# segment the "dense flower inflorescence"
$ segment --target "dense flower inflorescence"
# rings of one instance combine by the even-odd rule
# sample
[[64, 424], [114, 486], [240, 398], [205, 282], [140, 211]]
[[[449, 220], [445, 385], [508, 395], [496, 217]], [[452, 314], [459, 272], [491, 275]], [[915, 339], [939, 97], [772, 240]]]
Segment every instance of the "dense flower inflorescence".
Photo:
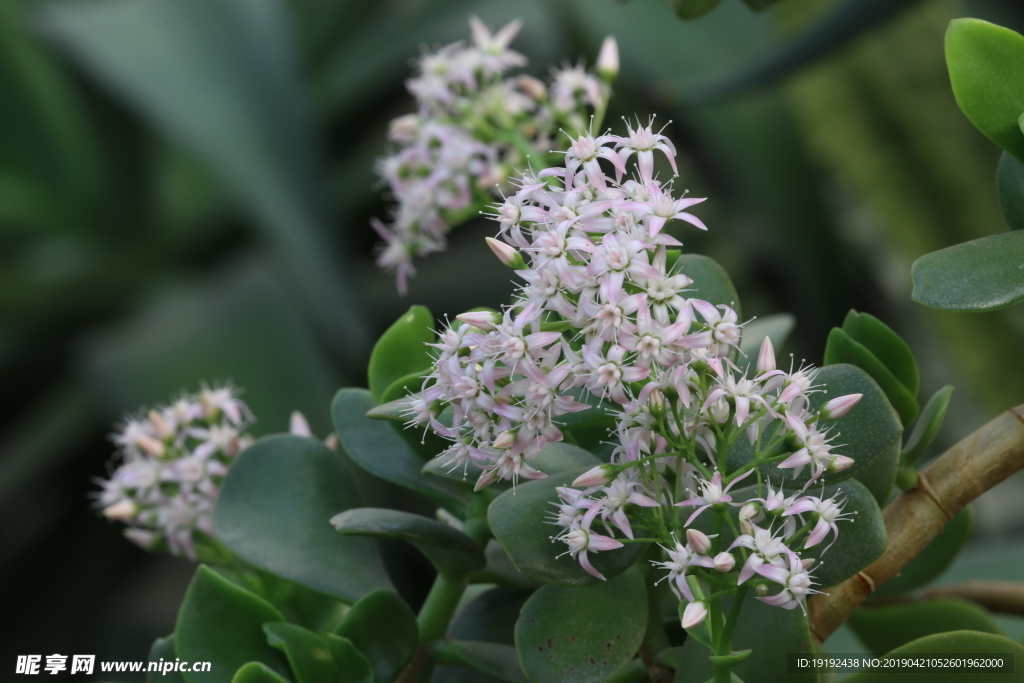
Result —
[[518, 20], [493, 33], [475, 17], [471, 19], [472, 43], [454, 43], [420, 57], [415, 77], [406, 84], [417, 101], [418, 111], [391, 121], [389, 136], [396, 149], [379, 163], [379, 173], [386, 182], [397, 204], [390, 225], [377, 221], [372, 224], [385, 243], [377, 262], [396, 274], [399, 289], [404, 293], [408, 279], [414, 272], [412, 258], [443, 250], [449, 227], [471, 216], [493, 199], [492, 191], [506, 185], [513, 168], [526, 167], [527, 157], [542, 159], [555, 144], [559, 126], [581, 127], [589, 113], [603, 111], [609, 95], [608, 83], [618, 70], [614, 42], [607, 42], [598, 63], [602, 78], [580, 66], [553, 69], [550, 86], [531, 76], [506, 77], [507, 70], [525, 65], [525, 57], [508, 48], [521, 26]]
[[169, 405], [151, 410], [143, 417], [127, 419], [114, 437], [120, 462], [108, 480], [101, 480], [102, 490], [98, 497], [104, 516], [128, 524], [125, 536], [144, 548], [151, 549], [164, 547], [172, 553], [195, 559], [197, 541], [201, 536], [213, 538], [212, 514], [221, 483], [235, 457], [253, 441], [243, 433], [253, 418], [234, 388], [226, 386], [212, 389], [204, 387], [198, 394], [184, 395]]
[[[634, 527], [643, 528], [643, 540], [660, 542], [668, 558], [660, 564], [677, 595], [694, 605], [703, 602], [692, 581], [695, 568], [725, 575], [741, 564], [734, 586], [778, 584], [783, 590], [763, 600], [789, 609], [799, 605], [811, 591], [809, 567], [798, 554], [837, 533], [844, 502], [768, 488], [736, 499], [736, 485], [748, 486], [767, 465], [789, 472], [791, 482], [806, 473], [804, 490], [824, 475], [851, 466], [852, 460], [835, 452], [827, 424], [855, 407], [860, 395], [843, 396], [812, 411], [815, 370], [806, 367], [779, 369], [768, 338], [749, 371], [735, 360], [743, 329], [736, 310], [727, 303], [714, 304], [690, 293], [701, 288], [682, 269], [678, 240], [664, 229], [671, 220], [707, 229], [689, 209], [705, 200], [680, 194], [654, 173], [655, 154], [662, 155], [675, 170], [675, 148], [665, 136], [638, 123], [623, 135], [581, 133], [570, 141], [563, 165], [520, 176], [517, 191], [496, 208], [501, 240], [488, 240], [496, 255], [523, 279], [514, 304], [502, 312], [470, 312], [440, 333], [436, 366], [411, 404], [416, 423], [427, 424], [454, 444], [441, 455], [452, 468], [475, 464], [481, 471], [477, 489], [499, 480], [545, 476], [529, 463], [547, 444], [564, 438], [559, 426], [569, 413], [615, 404], [617, 444], [609, 462], [561, 489], [553, 522], [562, 529], [557, 537], [588, 572], [602, 578], [590, 557], [636, 540]], [[720, 548], [718, 530], [727, 522], [729, 506], [742, 506], [733, 544]], [[715, 530], [711, 538], [697, 528], [710, 515]], [[729, 453], [746, 450], [741, 466], [730, 462]], [[692, 622], [708, 610], [698, 606], [687, 611]]]

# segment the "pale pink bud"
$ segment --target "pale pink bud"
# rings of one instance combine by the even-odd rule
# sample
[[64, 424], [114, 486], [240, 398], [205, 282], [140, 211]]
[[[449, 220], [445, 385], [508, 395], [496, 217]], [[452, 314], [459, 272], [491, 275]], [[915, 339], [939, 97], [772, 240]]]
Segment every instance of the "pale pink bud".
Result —
[[527, 75], [523, 75], [518, 78], [519, 86], [526, 95], [532, 99], [539, 101], [546, 98], [547, 92], [545, 84], [540, 80], [534, 77]]
[[578, 477], [573, 481], [572, 486], [577, 487], [583, 487], [598, 486], [606, 484], [614, 478], [614, 474], [609, 466], [605, 465], [601, 465], [593, 468]]
[[662, 418], [666, 413], [666, 406], [664, 393], [659, 389], [655, 388], [651, 392], [648, 399], [648, 406], [651, 413], [655, 418]]
[[756, 369], [759, 375], [772, 371], [776, 370], [776, 363], [774, 351], [770, 338], [766, 336], [763, 341], [760, 348]]
[[165, 447], [163, 443], [147, 435], [138, 435], [135, 440], [135, 444], [144, 452], [153, 457], [158, 458], [162, 457], [165, 451]]
[[854, 464], [854, 460], [847, 456], [837, 455], [830, 461], [827, 471], [832, 473], [844, 470]]
[[744, 534], [752, 534], [754, 527], [750, 520], [752, 520], [758, 513], [758, 507], [752, 503], [747, 503], [741, 507], [739, 514], [739, 518], [741, 530]]
[[150, 422], [159, 439], [163, 440], [167, 440], [173, 437], [175, 433], [173, 429], [163, 417], [160, 413], [155, 410], [150, 410], [148, 416]]
[[862, 397], [862, 393], [841, 396], [830, 400], [821, 408], [821, 416], [827, 420], [835, 420], [842, 417], [858, 404]]
[[815, 562], [815, 558], [806, 558], [801, 560], [802, 565], [805, 571], [811, 569]]
[[392, 120], [389, 125], [389, 137], [392, 141], [399, 142], [409, 142], [413, 140], [416, 135], [420, 123], [418, 117], [414, 114], [409, 114]]
[[336, 452], [338, 451], [338, 439], [336, 434], [330, 434], [324, 441], [324, 445], [329, 449]]
[[312, 437], [312, 433], [307, 420], [301, 412], [296, 410], [291, 413], [289, 424], [289, 433], [293, 435], [305, 437]]
[[157, 540], [157, 535], [153, 532], [136, 528], [124, 529], [123, 536], [143, 549], [148, 550], [154, 546]]
[[525, 269], [526, 265], [519, 251], [506, 243], [490, 237], [486, 237], [485, 240], [492, 251], [499, 259], [502, 263], [514, 269]]
[[133, 519], [139, 509], [136, 504], [130, 500], [122, 500], [105, 508], [102, 513], [106, 517], [112, 520], [127, 521]]
[[511, 431], [504, 431], [496, 438], [492, 444], [494, 448], [502, 450], [510, 448], [515, 443], [516, 437]]
[[613, 81], [619, 73], [619, 52], [616, 39], [612, 36], [607, 36], [603, 42], [599, 52], [596, 64], [596, 69], [601, 78], [607, 82]]
[[708, 536], [696, 529], [691, 528], [686, 531], [687, 541], [692, 550], [699, 554], [705, 554], [710, 548], [711, 542]]
[[730, 552], [721, 552], [713, 558], [714, 567], [718, 571], [724, 573], [731, 571], [735, 565], [735, 558]]
[[492, 329], [501, 319], [497, 313], [489, 311], [473, 311], [460, 314], [456, 316], [458, 320], [486, 331]]
[[763, 584], [758, 584], [755, 588], [755, 592], [758, 597], [764, 597], [768, 595], [769, 589], [767, 585]]
[[688, 604], [684, 610], [682, 618], [682, 627], [685, 629], [693, 628], [701, 624], [708, 617], [708, 611], [706, 605], [701, 601], [695, 601]]

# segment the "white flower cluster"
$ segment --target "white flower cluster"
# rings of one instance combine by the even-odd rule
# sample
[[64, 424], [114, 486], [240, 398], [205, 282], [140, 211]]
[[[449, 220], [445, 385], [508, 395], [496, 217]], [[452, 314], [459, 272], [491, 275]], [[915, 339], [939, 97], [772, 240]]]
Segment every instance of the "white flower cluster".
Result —
[[[677, 239], [663, 230], [671, 219], [706, 229], [687, 209], [705, 200], [674, 196], [672, 185], [654, 176], [654, 154], [660, 151], [675, 169], [675, 148], [665, 136], [639, 124], [624, 136], [579, 134], [566, 152], [564, 165], [520, 178], [518, 191], [497, 208], [503, 241], [488, 240], [494, 252], [524, 280], [515, 303], [501, 314], [482, 312], [459, 315], [459, 324], [441, 332], [436, 366], [412, 404], [415, 423], [427, 423], [454, 444], [442, 454], [455, 467], [474, 461], [482, 470], [477, 489], [500, 479], [545, 476], [527, 464], [548, 442], [562, 440], [558, 417], [587, 408], [583, 395], [618, 404], [617, 445], [610, 464], [596, 468], [573, 483], [587, 489], [563, 488], [555, 523], [563, 528], [557, 537], [588, 572], [600, 577], [587, 554], [622, 546], [615, 534], [633, 540], [632, 520], [665, 544], [673, 586], [683, 598], [695, 600], [685, 577], [692, 566], [731, 571], [734, 561], [728, 550], [677, 543], [677, 535], [692, 536], [690, 526], [707, 508], [724, 517], [732, 486], [768, 463], [799, 473], [809, 467], [809, 485], [826, 472], [847, 468], [853, 460], [834, 452], [822, 422], [840, 417], [858, 402], [860, 395], [839, 397], [812, 413], [809, 402], [815, 372], [807, 368], [778, 370], [770, 341], [766, 339], [753, 372], [748, 376], [733, 360], [743, 330], [733, 307], [686, 296], [694, 281], [680, 270]], [[793, 567], [785, 539], [801, 543], [810, 528], [796, 530], [794, 516], [815, 515], [807, 547], [818, 544], [842, 513], [840, 503], [772, 494], [747, 508], [746, 531], [730, 549], [745, 548], [741, 584], [756, 572], [786, 586], [782, 593], [764, 600], [791, 608], [803, 599], [806, 573], [779, 578]], [[748, 442], [753, 456], [740, 467], [729, 464], [729, 449], [741, 439]], [[756, 528], [757, 515], [792, 520], [782, 533]], [[684, 523], [681, 508], [697, 507]], [[627, 163], [634, 159], [633, 176], [627, 179]], [[600, 519], [604, 534], [592, 527]]]
[[128, 419], [112, 439], [118, 445], [120, 463], [108, 479], [98, 482], [103, 486], [98, 498], [104, 517], [127, 523], [126, 537], [147, 550], [165, 546], [171, 553], [195, 559], [197, 534], [213, 538], [212, 513], [221, 483], [233, 459], [253, 441], [243, 433], [253, 417], [233, 387], [205, 388], [197, 394], [183, 396], [167, 406], [149, 411], [145, 417]]
[[[509, 68], [525, 66], [526, 58], [508, 48], [521, 26], [516, 20], [494, 34], [476, 17], [470, 18], [472, 44], [454, 43], [420, 58], [416, 76], [406, 83], [418, 104], [418, 111], [391, 121], [389, 137], [396, 150], [379, 162], [379, 171], [397, 203], [390, 226], [375, 220], [373, 226], [385, 243], [378, 260], [379, 265], [395, 272], [400, 291], [405, 292], [408, 278], [414, 274], [413, 258], [444, 249], [448, 230], [492, 201], [495, 188], [505, 185], [513, 168], [525, 167], [528, 155], [540, 159], [555, 145], [558, 126], [581, 127], [590, 111], [603, 111], [610, 91], [606, 81], [580, 66], [554, 69], [550, 86], [530, 76], [504, 77]], [[610, 81], [618, 67], [614, 40], [602, 50], [603, 75]]]

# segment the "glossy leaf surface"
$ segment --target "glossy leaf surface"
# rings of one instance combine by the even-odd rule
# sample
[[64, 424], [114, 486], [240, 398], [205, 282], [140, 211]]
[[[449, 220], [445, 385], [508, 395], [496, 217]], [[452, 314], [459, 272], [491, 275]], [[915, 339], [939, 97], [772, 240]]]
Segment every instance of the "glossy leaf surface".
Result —
[[328, 520], [340, 511], [361, 505], [350, 470], [341, 457], [318, 441], [289, 435], [264, 438], [242, 453], [232, 467], [222, 487], [214, 517], [214, 524], [219, 539], [240, 557], [260, 568], [293, 582], [350, 602], [375, 589], [390, 586], [375, 543], [371, 539], [342, 538], [332, 530]]
[[395, 680], [415, 653], [418, 644], [419, 634], [415, 615], [404, 601], [392, 591], [381, 590], [371, 593], [352, 606], [334, 632], [338, 636], [348, 639], [355, 647], [371, 663], [376, 683], [390, 683]]
[[629, 571], [616, 578], [588, 588], [567, 588], [549, 585], [539, 589], [524, 605], [515, 629], [515, 642], [524, 671], [533, 680], [554, 683], [596, 681], [604, 680], [634, 657], [643, 639], [647, 618], [647, 602], [643, 574], [636, 571]]
[[282, 674], [289, 673], [288, 663], [281, 653], [268, 644], [262, 628], [264, 623], [282, 621], [283, 617], [272, 605], [228, 580], [202, 564], [196, 572], [186, 594], [179, 613], [175, 633], [176, 654], [185, 661], [210, 661], [212, 666], [210, 672], [188, 672], [183, 675], [187, 683], [229, 683], [238, 669], [249, 662], [259, 662]]
[[429, 352], [432, 348], [425, 345], [435, 340], [433, 329], [434, 319], [428, 308], [421, 306], [413, 306], [398, 319], [380, 338], [374, 347], [370, 358], [368, 370], [369, 390], [376, 402], [380, 402], [385, 392], [392, 384], [406, 376], [430, 366], [431, 362]]
[[451, 577], [461, 576], [485, 566], [486, 561], [482, 550], [469, 536], [450, 526], [429, 518], [397, 510], [376, 508], [359, 508], [343, 512], [331, 518], [330, 522], [338, 532], [344, 535], [363, 535], [390, 538], [407, 542], [419, 549], [441, 573]]
[[[1001, 654], [1014, 659], [1014, 673], [973, 671], [967, 678], [963, 669], [944, 672], [931, 671], [924, 674], [929, 683], [1005, 683], [1010, 680], [1015, 683], [1023, 678], [1017, 663], [1024, 660], [1024, 647], [1003, 636], [972, 631], [954, 631], [929, 636], [915, 640], [888, 653], [893, 656], [908, 655], [941, 656], [952, 654], [986, 656]], [[844, 680], [850, 683], [905, 683], [907, 676], [905, 672], [882, 669], [857, 672]]]
[[1017, 121], [1024, 111], [1024, 37], [1009, 29], [977, 19], [965, 18], [953, 20], [948, 29], [945, 40], [945, 50], [951, 85], [958, 105], [971, 122], [985, 135], [1020, 161], [1024, 161], [1024, 138]]
[[290, 683], [288, 679], [283, 677], [276, 672], [260, 662], [250, 662], [239, 668], [232, 679], [232, 683]]
[[916, 360], [908, 344], [894, 331], [879, 319], [867, 313], [860, 313], [851, 309], [844, 320], [842, 328], [853, 339], [867, 348], [906, 388], [912, 397], [916, 397], [919, 389], [920, 375]]
[[[577, 587], [597, 584], [601, 581], [584, 571], [576, 560], [567, 555], [557, 557], [565, 551], [565, 545], [552, 543], [550, 539], [560, 529], [549, 522], [554, 502], [559, 499], [555, 490], [558, 486], [567, 486], [589, 468], [583, 468], [540, 479], [521, 483], [513, 490], [505, 491], [493, 501], [488, 510], [488, 520], [493, 533], [517, 568], [521, 571], [557, 585]], [[622, 548], [590, 554], [590, 559], [596, 569], [609, 579], [622, 573], [635, 561], [642, 549], [642, 544], [627, 544]]]
[[1024, 231], [1015, 231], [988, 236], [952, 246], [920, 257], [912, 266], [913, 300], [929, 307], [947, 311], [974, 312], [990, 311], [1010, 306], [1024, 300]]
[[884, 363], [880, 360], [865, 346], [854, 339], [843, 329], [833, 328], [828, 337], [824, 358], [825, 366], [843, 363], [854, 365], [868, 373], [881, 387], [889, 401], [899, 414], [903, 425], [912, 424], [919, 412], [919, 406], [915, 398]]
[[962, 599], [949, 597], [924, 600], [874, 607], [861, 607], [847, 621], [862, 643], [875, 654], [882, 654], [900, 647], [914, 640], [938, 633], [961, 630], [967, 630], [1004, 635], [987, 610], [974, 603]]
[[922, 455], [933, 440], [941, 427], [945, 417], [954, 388], [948, 384], [933, 395], [925, 406], [903, 448], [901, 456], [901, 464], [912, 465]]
[[522, 671], [516, 651], [513, 646], [494, 643], [454, 640], [442, 640], [434, 644], [429, 651], [430, 657], [438, 663], [468, 667], [503, 681], [509, 681], [513, 683], [527, 683], [528, 680]]
[[[178, 656], [176, 652], [174, 634], [164, 638], [157, 638], [151, 647], [148, 658], [148, 662], [158, 662], [162, 659], [166, 662], [175, 662]], [[179, 672], [169, 671], [165, 673], [161, 671], [148, 671], [145, 683], [185, 683], [185, 677]]]
[[336, 670], [334, 660], [325, 640], [315, 633], [296, 625], [284, 622], [268, 622], [262, 626], [270, 645], [285, 653], [297, 683], [318, 683], [322, 681], [330, 681], [336, 677]]
[[337, 394], [332, 405], [332, 415], [340, 443], [350, 457], [362, 468], [378, 477], [423, 494], [448, 509], [460, 509], [468, 500], [467, 492], [456, 484], [437, 477], [424, 477], [420, 472], [424, 462], [387, 422], [370, 418], [365, 415], [375, 405], [369, 391], [361, 389], [342, 389]]
[[331, 652], [337, 670], [345, 674], [339, 683], [374, 683], [374, 673], [373, 668], [367, 659], [355, 646], [351, 641], [343, 637], [330, 633], [324, 637]]
[[1008, 227], [1012, 230], [1019, 230], [1024, 229], [1024, 164], [1008, 153], [1003, 151], [998, 164], [996, 174], [996, 187], [1001, 213]]

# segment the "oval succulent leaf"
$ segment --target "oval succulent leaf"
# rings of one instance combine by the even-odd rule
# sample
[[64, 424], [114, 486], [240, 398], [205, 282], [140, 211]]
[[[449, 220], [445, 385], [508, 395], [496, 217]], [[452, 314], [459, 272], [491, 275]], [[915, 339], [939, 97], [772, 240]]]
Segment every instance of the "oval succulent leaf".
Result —
[[901, 465], [912, 465], [922, 455], [933, 440], [941, 427], [945, 417], [954, 388], [949, 384], [938, 391], [929, 399], [903, 448], [901, 456]]
[[853, 339], [867, 348], [906, 388], [912, 397], [916, 397], [919, 389], [920, 375], [916, 360], [908, 344], [894, 331], [887, 325], [872, 315], [851, 310], [844, 320], [842, 328]]
[[515, 647], [494, 643], [454, 640], [441, 640], [430, 647], [429, 654], [432, 660], [441, 664], [469, 667], [503, 681], [515, 683], [527, 683], [528, 679], [523, 673]]
[[297, 683], [316, 683], [333, 680], [337, 675], [334, 660], [325, 640], [320, 635], [299, 626], [284, 622], [269, 622], [262, 625], [269, 644], [285, 653]]
[[[1005, 655], [1007, 659], [1011, 657], [1017, 662], [1024, 660], [1024, 647], [1004, 636], [967, 630], [960, 630], [928, 636], [915, 640], [888, 653], [889, 656], [912, 655], [941, 656], [947, 654], [972, 655]], [[859, 672], [843, 680], [849, 683], [893, 683], [897, 680], [889, 669], [875, 669]], [[928, 683], [964, 683], [965, 679], [963, 670], [951, 670], [947, 672], [931, 672], [927, 674]], [[971, 674], [970, 683], [1000, 683], [1008, 678], [1005, 672], [996, 672], [990, 673], [978, 671]], [[906, 680], [906, 676], [899, 676], [898, 681]]]
[[346, 535], [363, 535], [390, 538], [407, 542], [419, 549], [444, 576], [457, 577], [482, 568], [486, 565], [485, 557], [479, 546], [468, 536], [460, 531], [440, 522], [417, 515], [396, 510], [375, 508], [359, 508], [343, 512], [331, 518], [330, 522], [339, 533]]
[[997, 167], [996, 178], [996, 187], [1001, 213], [1008, 227], [1012, 230], [1024, 230], [1024, 164], [1008, 153], [1003, 151]]
[[380, 337], [371, 354], [368, 369], [368, 383], [375, 402], [380, 402], [385, 392], [397, 381], [431, 365], [430, 348], [425, 345], [435, 340], [433, 329], [434, 321], [431, 312], [424, 306], [413, 306], [402, 316]]
[[881, 387], [889, 401], [899, 414], [903, 425], [912, 424], [919, 412], [919, 406], [915, 397], [884, 363], [880, 360], [865, 346], [857, 341], [843, 329], [833, 328], [829, 335], [824, 356], [825, 366], [846, 363], [857, 366], [869, 374]]
[[345, 615], [333, 634], [350, 641], [361, 654], [371, 663], [376, 683], [392, 683], [398, 676], [411, 659], [418, 645], [419, 633], [415, 615], [404, 601], [392, 591], [380, 590], [369, 594], [353, 605]]
[[936, 598], [875, 607], [860, 607], [851, 617], [848, 622], [860, 641], [873, 653], [882, 654], [901, 647], [919, 638], [950, 631], [967, 630], [1001, 635], [1005, 635], [989, 612], [976, 604], [959, 598]]
[[913, 300], [923, 305], [942, 310], [964, 312], [982, 312], [1000, 309], [1024, 301], [1024, 231], [1019, 230], [985, 237], [952, 246], [920, 257], [912, 266]]

